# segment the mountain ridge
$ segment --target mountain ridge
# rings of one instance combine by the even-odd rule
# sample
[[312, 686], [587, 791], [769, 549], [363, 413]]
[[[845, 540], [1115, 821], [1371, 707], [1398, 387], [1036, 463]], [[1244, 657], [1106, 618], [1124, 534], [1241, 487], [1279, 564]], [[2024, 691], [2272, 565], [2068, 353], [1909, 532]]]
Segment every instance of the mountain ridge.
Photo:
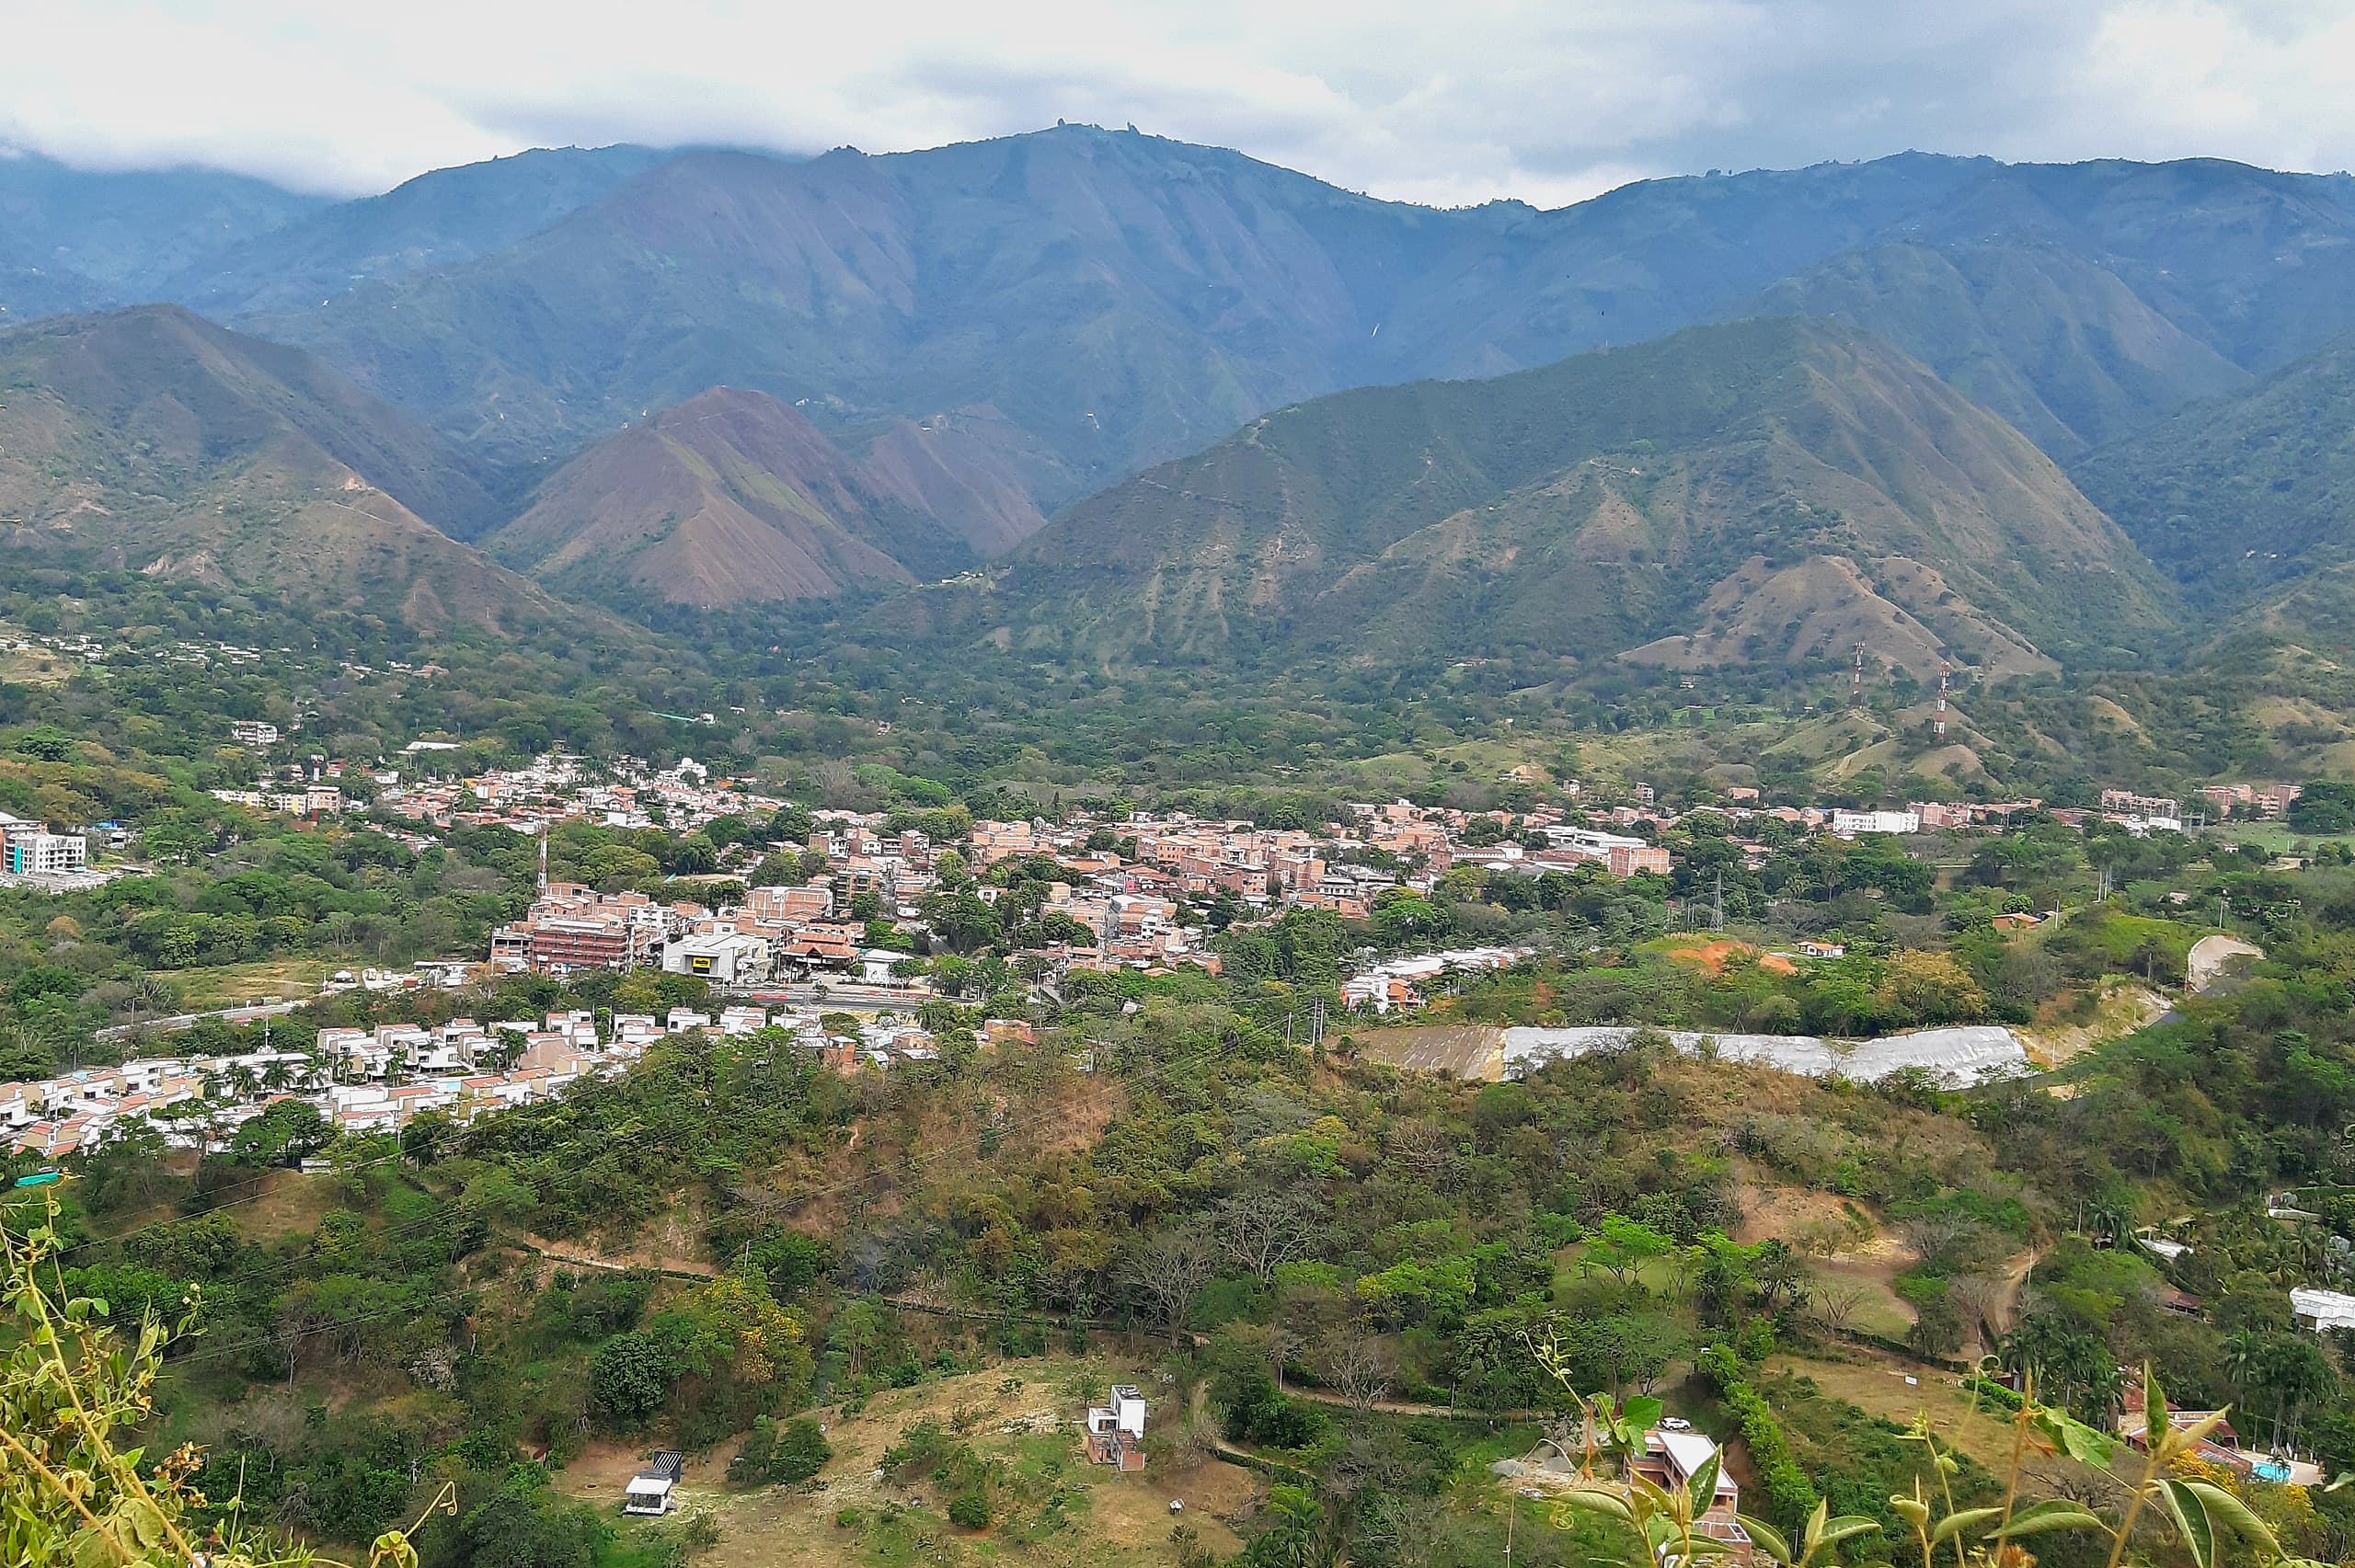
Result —
[[[1005, 577], [985, 594], [951, 590], [923, 609], [952, 634], [1109, 669], [1142, 660], [1419, 661], [1533, 653], [1589, 666], [1624, 656], [1667, 662], [1662, 637], [1742, 638], [1712, 620], [1709, 595], [1747, 570], [1764, 578], [1828, 557], [1884, 599], [1879, 623], [1936, 628], [1890, 644], [1887, 658], [1934, 670], [1937, 646], [2013, 673], [2116, 652], [2165, 636], [2174, 616], [2169, 589], [2114, 525], [2027, 439], [1888, 347], [1833, 324], [1778, 317], [1691, 329], [1654, 343], [1592, 353], [1497, 380], [1423, 383], [1337, 394], [1258, 419], [1230, 440], [1069, 507], [1008, 556]], [[1775, 659], [1846, 657], [1845, 645], [1774, 648]]]
[[395, 621], [427, 634], [463, 628], [514, 636], [579, 620], [582, 614], [452, 538], [434, 523], [489, 503], [451, 463], [438, 438], [294, 349], [245, 337], [168, 304], [0, 329], [0, 510], [19, 521], [4, 541], [23, 560], [80, 561], [224, 588], [250, 588], [323, 608]]
[[1549, 212], [1511, 203], [1446, 212], [1361, 197], [1243, 155], [1130, 132], [1067, 128], [876, 157], [844, 150], [797, 164], [750, 153], [701, 151], [665, 157], [512, 246], [255, 318], [256, 329], [300, 343], [502, 464], [539, 463], [718, 383], [764, 391], [838, 431], [990, 406], [1043, 453], [1028, 489], [1042, 510], [1213, 440], [1268, 409], [1356, 384], [1504, 372], [1761, 309], [1844, 315], [1952, 374], [2067, 459], [2355, 323], [2355, 288], [2326, 263], [2355, 240], [2355, 182], [2221, 164], [2036, 166], [1913, 154], [1859, 164], [1641, 182]]
[[572, 585], [593, 596], [639, 593], [706, 609], [909, 585], [977, 564], [982, 549], [1011, 543], [1008, 498], [981, 497], [968, 485], [951, 489], [946, 513], [934, 509], [940, 494], [916, 447], [924, 432], [886, 431], [888, 460], [879, 464], [846, 453], [798, 412], [759, 392], [716, 387], [595, 444], [542, 482], [529, 509], [485, 540], [493, 555], [551, 583]]

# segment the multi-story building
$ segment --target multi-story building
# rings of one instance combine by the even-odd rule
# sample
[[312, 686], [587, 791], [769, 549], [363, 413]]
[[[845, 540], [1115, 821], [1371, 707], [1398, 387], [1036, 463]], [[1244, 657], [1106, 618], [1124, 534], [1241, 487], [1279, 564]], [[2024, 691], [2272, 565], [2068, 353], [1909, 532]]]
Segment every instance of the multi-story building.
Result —
[[86, 869], [86, 841], [80, 834], [54, 834], [43, 830], [20, 835], [10, 832], [5, 842], [5, 869], [13, 876], [59, 876], [78, 875]]
[[1835, 836], [1851, 837], [1865, 834], [1905, 835], [1921, 831], [1922, 822], [1920, 816], [1913, 811], [1838, 809], [1832, 813], [1831, 828]]

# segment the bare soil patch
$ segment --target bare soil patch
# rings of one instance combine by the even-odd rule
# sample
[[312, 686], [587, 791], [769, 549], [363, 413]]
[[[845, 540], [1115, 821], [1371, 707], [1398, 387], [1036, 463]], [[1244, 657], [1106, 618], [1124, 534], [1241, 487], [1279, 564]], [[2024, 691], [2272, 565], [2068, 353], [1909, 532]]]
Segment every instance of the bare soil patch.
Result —
[[1723, 973], [1729, 962], [1742, 957], [1756, 956], [1760, 969], [1772, 973], [1789, 974], [1797, 971], [1791, 960], [1778, 954], [1762, 953], [1750, 944], [1728, 938], [1719, 938], [1701, 944], [1678, 946], [1669, 949], [1667, 955], [1671, 959], [1697, 964], [1714, 975]]
[[1467, 1081], [1498, 1082], [1503, 1072], [1503, 1031], [1489, 1025], [1412, 1025], [1375, 1030], [1353, 1036], [1357, 1049], [1373, 1059], [1405, 1070], [1442, 1073]]

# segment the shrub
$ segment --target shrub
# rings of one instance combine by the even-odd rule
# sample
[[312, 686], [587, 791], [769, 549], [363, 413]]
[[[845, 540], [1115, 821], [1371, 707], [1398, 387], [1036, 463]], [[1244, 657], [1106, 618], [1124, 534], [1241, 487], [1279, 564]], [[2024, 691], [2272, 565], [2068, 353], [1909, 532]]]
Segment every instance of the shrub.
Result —
[[991, 1520], [987, 1504], [976, 1494], [967, 1493], [959, 1494], [948, 1503], [947, 1513], [950, 1523], [963, 1528], [976, 1530], [986, 1529]]
[[1786, 1528], [1795, 1528], [1811, 1513], [1819, 1500], [1815, 1487], [1798, 1465], [1767, 1402], [1740, 1377], [1740, 1363], [1729, 1350], [1714, 1345], [1698, 1358], [1695, 1368], [1715, 1387], [1724, 1406], [1736, 1417], [1750, 1455], [1752, 1468], [1769, 1499], [1768, 1514]]
[[833, 1454], [817, 1421], [806, 1416], [778, 1424], [765, 1417], [756, 1419], [747, 1438], [729, 1468], [729, 1480], [740, 1484], [788, 1484], [810, 1479]]

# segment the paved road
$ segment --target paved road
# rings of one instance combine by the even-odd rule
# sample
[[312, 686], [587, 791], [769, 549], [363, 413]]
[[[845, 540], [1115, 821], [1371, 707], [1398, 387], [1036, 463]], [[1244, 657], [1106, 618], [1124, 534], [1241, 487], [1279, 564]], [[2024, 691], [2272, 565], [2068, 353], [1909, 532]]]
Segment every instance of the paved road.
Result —
[[733, 1000], [741, 995], [753, 1001], [818, 1007], [822, 1010], [859, 1012], [886, 1010], [912, 1011], [933, 997], [932, 991], [829, 982], [822, 999], [817, 993], [817, 987], [810, 984], [763, 985], [726, 993], [720, 1000]]
[[2200, 939], [2189, 950], [2187, 960], [2187, 976], [2189, 988], [2195, 991], [2205, 991], [2223, 978], [2231, 960], [2241, 956], [2261, 961], [2265, 956], [2261, 948], [2224, 933], [2212, 933]]

